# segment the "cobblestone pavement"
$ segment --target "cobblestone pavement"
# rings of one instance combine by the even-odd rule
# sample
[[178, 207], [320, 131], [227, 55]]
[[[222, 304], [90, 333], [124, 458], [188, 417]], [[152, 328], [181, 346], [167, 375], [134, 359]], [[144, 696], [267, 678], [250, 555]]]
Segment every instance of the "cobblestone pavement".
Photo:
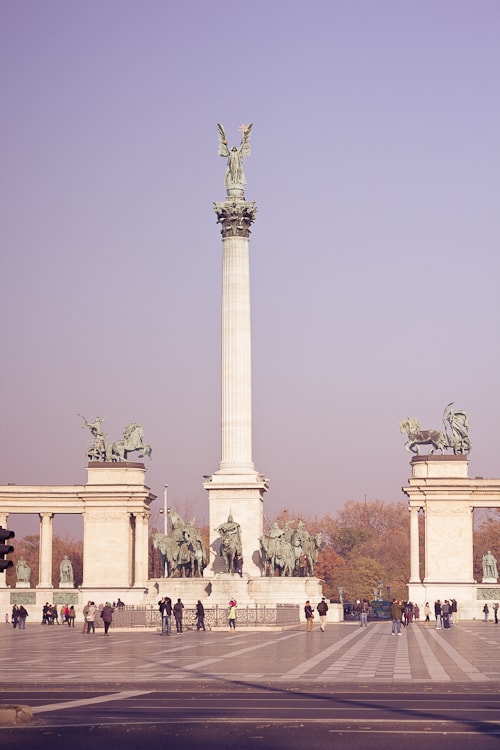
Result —
[[71, 680], [73, 685], [142, 684], [164, 685], [168, 682], [212, 681], [258, 683], [314, 683], [321, 685], [336, 683], [359, 685], [378, 683], [427, 683], [468, 684], [475, 689], [500, 687], [500, 627], [493, 624], [475, 621], [459, 623], [449, 630], [438, 630], [415, 623], [403, 629], [401, 636], [391, 636], [391, 622], [370, 623], [366, 629], [350, 623], [328, 625], [325, 632], [306, 633], [303, 627], [284, 631], [264, 631], [248, 630], [197, 632], [189, 629], [181, 635], [160, 636], [159, 632], [111, 630], [108, 638], [100, 632], [94, 635], [83, 635], [80, 623], [74, 628], [28, 624], [23, 632], [8, 626], [0, 627], [0, 667], [6, 685], [37, 685], [48, 683], [54, 688]]

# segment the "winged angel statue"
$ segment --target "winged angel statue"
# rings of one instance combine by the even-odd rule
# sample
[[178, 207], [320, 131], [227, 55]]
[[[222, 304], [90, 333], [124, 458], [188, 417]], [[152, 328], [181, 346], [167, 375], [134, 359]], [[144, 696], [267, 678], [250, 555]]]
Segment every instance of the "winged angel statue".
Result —
[[252, 128], [252, 124], [240, 126], [242, 137], [239, 149], [235, 146], [229, 149], [224, 127], [218, 123], [219, 141], [219, 148], [218, 152], [220, 156], [227, 158], [227, 167], [225, 175], [225, 184], [228, 195], [243, 195], [243, 190], [246, 183], [243, 167], [243, 159], [251, 155], [250, 138]]

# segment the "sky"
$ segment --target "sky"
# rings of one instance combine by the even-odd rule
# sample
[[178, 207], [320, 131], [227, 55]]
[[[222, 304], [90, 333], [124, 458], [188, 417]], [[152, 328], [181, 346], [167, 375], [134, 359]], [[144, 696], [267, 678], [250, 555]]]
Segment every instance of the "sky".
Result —
[[[220, 394], [221, 237], [212, 202], [225, 200], [225, 161], [218, 156], [217, 122], [224, 124], [230, 145], [240, 145], [239, 125], [252, 122], [252, 155], [245, 160], [246, 198], [258, 204], [250, 241], [254, 464], [271, 481], [263, 509], [269, 519], [284, 509], [312, 516], [333, 515], [348, 500], [406, 501], [402, 490], [411, 472], [398, 422], [412, 415], [426, 428], [443, 429], [442, 414], [448, 402], [467, 412], [470, 422], [470, 476], [500, 477], [498, 436], [499, 397], [500, 85], [500, 4], [495, 0], [423, 0], [419, 3], [390, 0], [256, 0], [252, 3], [196, 0], [88, 0], [84, 3], [64, 0], [4, 0], [0, 5], [1, 258], [0, 485], [84, 484], [90, 435], [78, 414], [106, 417], [105, 432], [116, 441], [130, 422], [139, 422], [153, 451], [146, 479], [161, 508], [166, 483], [169, 504], [190, 508], [199, 522], [208, 521], [208, 500], [202, 477], [216, 472], [221, 457]], [[22, 533], [27, 519], [14, 519]]]

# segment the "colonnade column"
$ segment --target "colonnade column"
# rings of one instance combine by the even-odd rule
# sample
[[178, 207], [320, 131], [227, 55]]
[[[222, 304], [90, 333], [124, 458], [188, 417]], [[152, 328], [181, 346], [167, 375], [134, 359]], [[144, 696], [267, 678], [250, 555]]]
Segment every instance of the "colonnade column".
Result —
[[39, 561], [39, 583], [37, 588], [52, 588], [52, 551], [53, 513], [40, 513], [40, 538]]
[[[9, 528], [8, 527], [8, 513], [0, 513], [0, 526], [5, 529]], [[4, 574], [0, 574], [0, 589], [4, 589], [8, 587], [6, 581], [7, 576], [6, 571]]]
[[148, 532], [149, 514], [143, 513], [135, 515], [135, 555], [134, 586], [144, 586], [148, 577], [147, 572], [148, 550]]
[[410, 516], [410, 583], [420, 583], [419, 554], [419, 534], [418, 519], [419, 507], [415, 506], [409, 506]]

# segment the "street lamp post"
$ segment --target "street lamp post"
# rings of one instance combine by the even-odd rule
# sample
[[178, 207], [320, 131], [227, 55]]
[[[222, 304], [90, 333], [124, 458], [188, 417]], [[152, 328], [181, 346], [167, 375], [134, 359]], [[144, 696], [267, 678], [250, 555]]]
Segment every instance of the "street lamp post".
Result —
[[167, 535], [167, 530], [168, 526], [167, 521], [167, 496], [168, 484], [164, 484], [164, 502], [163, 513], [164, 519], [163, 517], [164, 525], [164, 534]]

